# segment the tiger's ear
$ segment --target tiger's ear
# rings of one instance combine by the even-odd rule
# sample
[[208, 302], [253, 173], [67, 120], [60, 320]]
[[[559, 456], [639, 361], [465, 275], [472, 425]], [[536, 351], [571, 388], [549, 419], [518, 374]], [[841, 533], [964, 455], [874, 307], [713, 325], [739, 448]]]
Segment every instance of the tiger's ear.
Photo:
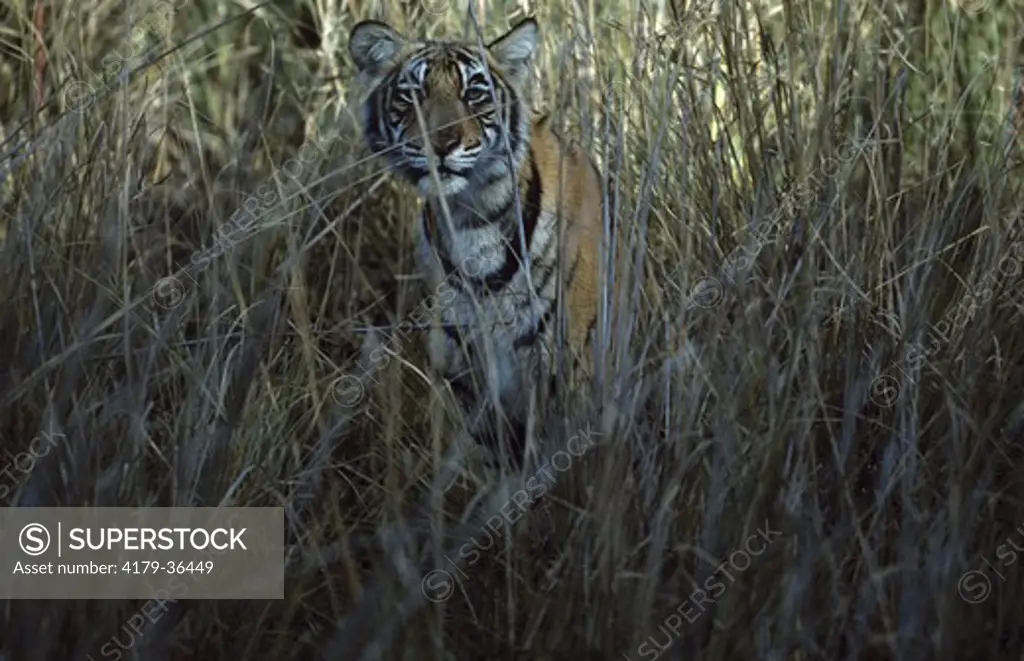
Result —
[[532, 56], [538, 43], [539, 29], [536, 20], [532, 18], [527, 18], [517, 24], [506, 33], [488, 45], [488, 49], [504, 72], [514, 84], [518, 85], [525, 79]]
[[350, 33], [349, 40], [349, 52], [360, 73], [373, 77], [380, 76], [387, 71], [397, 58], [402, 45], [407, 41], [401, 34], [383, 22], [372, 20], [365, 20], [354, 26]]

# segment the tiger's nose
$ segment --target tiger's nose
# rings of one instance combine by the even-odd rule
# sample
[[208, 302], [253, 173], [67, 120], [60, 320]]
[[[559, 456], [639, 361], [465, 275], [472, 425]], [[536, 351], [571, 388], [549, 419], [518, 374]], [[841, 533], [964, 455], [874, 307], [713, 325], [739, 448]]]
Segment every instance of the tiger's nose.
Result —
[[431, 142], [431, 146], [439, 158], [443, 158], [456, 149], [461, 144], [461, 136], [457, 128], [440, 130]]

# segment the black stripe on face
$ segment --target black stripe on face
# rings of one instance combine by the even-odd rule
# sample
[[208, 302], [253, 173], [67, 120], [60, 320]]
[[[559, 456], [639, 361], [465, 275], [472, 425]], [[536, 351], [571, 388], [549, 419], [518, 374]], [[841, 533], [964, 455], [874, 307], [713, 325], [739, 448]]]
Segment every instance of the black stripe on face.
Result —
[[[452, 58], [461, 65], [460, 70], [460, 80], [462, 86], [468, 86], [471, 79], [475, 78], [479, 74], [483, 74], [483, 66], [479, 57], [465, 48], [456, 48], [451, 51]], [[461, 71], [464, 67], [470, 75], [466, 79], [462, 79]]]
[[384, 137], [380, 131], [385, 128], [382, 121], [383, 117], [380, 106], [383, 93], [379, 91], [374, 93], [367, 100], [364, 105], [364, 112], [366, 113], [364, 127], [364, 135], [368, 148], [373, 152], [379, 151]]
[[[469, 279], [473, 286], [478, 292], [484, 291], [492, 294], [499, 292], [507, 285], [523, 266], [523, 252], [518, 230], [519, 226], [518, 219], [513, 218], [505, 232], [505, 252], [503, 266], [495, 272], [483, 278]], [[540, 213], [542, 189], [539, 172], [531, 150], [529, 157], [531, 172], [531, 178], [525, 202], [521, 200], [521, 207], [526, 250], [529, 250]], [[513, 199], [516, 191], [513, 189]]]
[[[518, 97], [514, 90], [507, 88], [500, 90], [495, 90], [499, 92], [499, 96], [496, 101], [501, 104], [507, 103], [509, 117], [508, 120], [508, 126], [503, 128], [508, 135], [509, 148], [512, 155], [516, 154], [522, 138], [519, 133], [520, 115], [520, 105]], [[504, 106], [500, 105], [495, 110], [504, 118]], [[504, 92], [505, 99], [501, 98], [501, 92]], [[499, 129], [499, 141], [501, 132]], [[500, 146], [504, 146], [499, 142]]]
[[[396, 78], [396, 74], [392, 73], [373, 91], [364, 104], [364, 137], [369, 148], [374, 154], [382, 155], [392, 160], [393, 166], [402, 157], [400, 144], [402, 137], [401, 122], [392, 122], [389, 117], [394, 100]], [[396, 134], [399, 139], [396, 143]]]

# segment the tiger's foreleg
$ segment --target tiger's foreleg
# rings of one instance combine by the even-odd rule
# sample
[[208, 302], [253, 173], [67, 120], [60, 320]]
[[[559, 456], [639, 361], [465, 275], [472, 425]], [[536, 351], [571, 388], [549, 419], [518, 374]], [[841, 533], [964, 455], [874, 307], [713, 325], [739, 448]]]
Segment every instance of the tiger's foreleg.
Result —
[[[442, 378], [451, 389], [458, 408], [459, 417], [463, 427], [457, 439], [460, 445], [476, 445], [486, 433], [488, 425], [488, 409], [486, 398], [480, 397], [477, 380], [465, 346], [457, 339], [457, 334], [445, 329], [441, 319], [437, 319], [429, 331], [427, 344], [429, 363], [434, 374]], [[479, 448], [473, 447], [475, 453]]]

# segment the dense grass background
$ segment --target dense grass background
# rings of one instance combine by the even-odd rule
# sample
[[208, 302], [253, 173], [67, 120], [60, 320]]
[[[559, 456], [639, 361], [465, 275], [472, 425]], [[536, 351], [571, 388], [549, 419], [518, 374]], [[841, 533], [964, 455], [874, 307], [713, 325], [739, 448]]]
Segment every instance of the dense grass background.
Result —
[[[7, 661], [74, 659], [602, 659], [1011, 659], [1022, 654], [1024, 482], [1020, 466], [1024, 427], [1021, 193], [1021, 6], [993, 1], [763, 3], [479, 2], [472, 9], [486, 40], [533, 13], [544, 29], [532, 99], [595, 155], [615, 192], [616, 240], [626, 249], [607, 291], [623, 314], [601, 326], [599, 378], [538, 411], [534, 442], [540, 458], [521, 475], [488, 473], [453, 442], [450, 395], [427, 371], [417, 334], [387, 335], [425, 296], [409, 257], [416, 198], [363, 149], [352, 115], [359, 94], [346, 53], [347, 32], [360, 18], [382, 17], [413, 34], [476, 37], [465, 3], [182, 0], [165, 21], [154, 2], [4, 0], [0, 7], [0, 419], [7, 506], [118, 505], [284, 506], [290, 551], [283, 602], [180, 601], [138, 634], [123, 625], [142, 602], [4, 602], [0, 657]], [[598, 439], [563, 472], [544, 465], [580, 428]], [[43, 431], [65, 439], [23, 471], [12, 463]], [[260, 190], [256, 230], [233, 234], [230, 217]], [[525, 514], [514, 514], [520, 487], [538, 496]], [[381, 345], [394, 351], [386, 361], [370, 357]], [[210, 258], [189, 268], [195, 250]]]

